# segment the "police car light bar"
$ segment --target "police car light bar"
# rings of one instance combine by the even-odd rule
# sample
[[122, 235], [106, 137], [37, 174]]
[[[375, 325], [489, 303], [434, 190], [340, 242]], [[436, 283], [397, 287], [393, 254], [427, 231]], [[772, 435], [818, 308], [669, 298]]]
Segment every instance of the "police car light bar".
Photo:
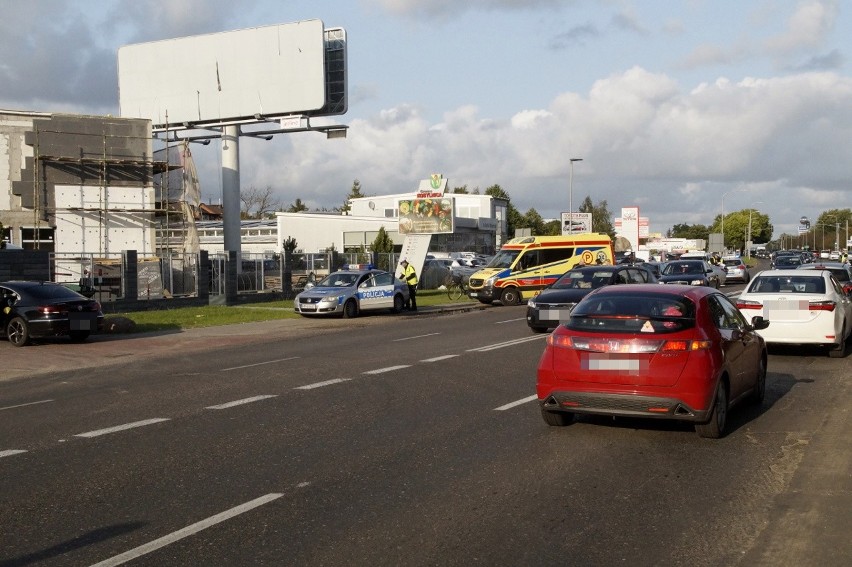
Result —
[[375, 268], [375, 266], [371, 264], [350, 264], [343, 266], [343, 269], [350, 270], [370, 270]]

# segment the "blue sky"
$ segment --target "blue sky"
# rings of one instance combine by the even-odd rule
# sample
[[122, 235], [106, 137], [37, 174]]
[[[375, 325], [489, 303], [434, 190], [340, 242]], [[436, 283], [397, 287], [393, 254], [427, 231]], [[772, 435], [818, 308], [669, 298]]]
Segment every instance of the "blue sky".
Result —
[[[605, 199], [617, 216], [622, 206], [638, 206], [656, 232], [678, 223], [710, 224], [724, 203], [726, 213], [752, 206], [769, 215], [777, 231], [793, 232], [800, 216], [815, 218], [826, 209], [852, 207], [852, 83], [849, 58], [852, 5], [836, 0], [467, 0], [244, 0], [239, 2], [218, 0], [0, 0], [0, 109], [118, 114], [116, 50], [125, 44], [313, 19], [348, 32], [349, 112], [335, 120], [350, 127], [346, 140], [330, 140], [313, 133], [278, 136], [272, 141], [246, 140], [241, 145], [242, 187], [272, 188], [285, 207], [298, 198], [313, 208], [340, 206], [356, 178], [368, 195], [411, 191], [432, 172], [442, 172], [452, 186], [466, 185], [471, 189], [501, 184], [521, 213], [533, 207], [547, 219], [568, 209], [569, 157], [583, 158], [574, 168], [574, 204], [588, 195], [596, 202]], [[194, 148], [206, 201], [217, 202], [221, 194], [218, 145]]]

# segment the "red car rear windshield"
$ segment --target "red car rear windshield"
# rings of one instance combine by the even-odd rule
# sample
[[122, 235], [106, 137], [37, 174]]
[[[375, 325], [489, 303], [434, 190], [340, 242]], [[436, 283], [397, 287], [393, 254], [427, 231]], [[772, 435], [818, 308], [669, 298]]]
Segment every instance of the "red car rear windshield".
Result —
[[613, 294], [588, 296], [572, 311], [569, 321], [565, 324], [569, 329], [586, 332], [614, 332], [655, 334], [676, 332], [695, 326], [695, 305], [681, 296], [658, 294], [643, 294], [631, 293], [620, 295]]

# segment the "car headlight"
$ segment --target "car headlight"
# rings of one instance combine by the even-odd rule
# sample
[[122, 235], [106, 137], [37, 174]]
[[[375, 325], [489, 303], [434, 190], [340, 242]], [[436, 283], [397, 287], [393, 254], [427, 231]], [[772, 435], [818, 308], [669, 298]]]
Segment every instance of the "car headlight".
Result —
[[343, 296], [336, 295], [332, 295], [330, 296], [326, 296], [320, 301], [327, 303], [338, 303], [342, 297]]
[[690, 285], [696, 286], [700, 286], [705, 284], [705, 281], [700, 279], [695, 279], [697, 280], [692, 280], [690, 283]]
[[495, 275], [494, 275], [485, 280], [484, 284], [482, 285], [489, 287], [493, 286], [496, 281], [499, 278]]
[[535, 309], [536, 307], [536, 302], [533, 300], [535, 299], [529, 299], [527, 303], [528, 307], [532, 309]]

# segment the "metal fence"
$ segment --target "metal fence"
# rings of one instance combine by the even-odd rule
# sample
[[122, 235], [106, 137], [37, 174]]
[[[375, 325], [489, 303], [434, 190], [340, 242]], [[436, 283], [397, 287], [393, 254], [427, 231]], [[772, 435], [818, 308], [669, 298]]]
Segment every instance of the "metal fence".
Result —
[[[287, 273], [291, 279], [289, 289], [298, 292], [307, 281], [317, 281], [330, 273], [347, 265], [373, 263], [376, 268], [393, 272], [400, 255], [392, 253], [373, 254], [361, 252], [357, 253], [322, 252], [318, 253], [294, 253], [290, 255], [290, 266], [284, 266], [284, 256], [279, 254], [242, 254], [237, 271], [237, 294], [272, 292], [282, 292], [285, 288], [283, 280]], [[122, 254], [101, 255], [74, 253], [50, 253], [50, 280], [64, 284], [102, 302], [123, 299], [125, 268]], [[199, 254], [165, 251], [159, 256], [138, 256], [137, 261], [137, 287], [139, 300], [194, 296], [198, 294], [200, 261]], [[209, 292], [212, 296], [225, 294], [225, 284], [227, 257], [223, 252], [209, 255]]]

